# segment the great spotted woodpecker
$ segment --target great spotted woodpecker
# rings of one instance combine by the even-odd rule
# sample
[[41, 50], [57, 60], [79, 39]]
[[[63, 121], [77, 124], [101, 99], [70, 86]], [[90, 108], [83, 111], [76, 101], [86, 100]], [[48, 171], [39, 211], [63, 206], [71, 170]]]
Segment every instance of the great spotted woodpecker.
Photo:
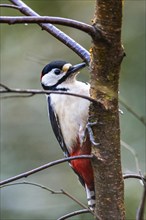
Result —
[[[86, 128], [88, 117], [89, 101], [82, 98], [75, 97], [66, 95], [51, 94], [47, 96], [47, 100], [50, 119], [53, 131], [66, 157], [73, 156], [91, 154], [91, 144], [90, 140], [89, 135]], [[90, 96], [89, 93], [90, 85], [76, 80], [76, 77], [80, 69], [84, 68], [87, 65], [84, 63], [78, 64], [73, 66], [69, 63], [65, 61], [53, 61], [44, 67], [41, 74], [41, 83], [44, 90], [53, 90], [75, 93], [82, 95]], [[85, 188], [88, 202], [88, 206], [93, 210], [95, 205], [94, 179], [91, 163], [90, 159], [79, 159], [77, 160], [73, 160], [69, 163], [73, 169], [78, 176], [81, 183]]]

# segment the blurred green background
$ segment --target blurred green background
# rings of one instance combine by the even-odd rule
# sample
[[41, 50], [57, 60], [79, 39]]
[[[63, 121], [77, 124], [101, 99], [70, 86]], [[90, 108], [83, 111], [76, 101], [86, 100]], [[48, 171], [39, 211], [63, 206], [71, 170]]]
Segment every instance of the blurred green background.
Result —
[[[44, 95], [37, 95], [30, 98], [21, 98], [1, 99], [1, 179], [8, 178], [49, 162], [63, 157], [62, 152], [53, 134], [52, 130], [48, 121], [46, 100]], [[15, 88], [25, 88], [41, 89], [40, 82], [40, 75], [41, 71], [46, 64], [52, 60], [59, 59], [67, 60], [74, 64], [82, 61], [80, 58], [64, 45], [34, 24], [25, 25], [21, 24], [11, 25], [1, 24], [0, 36], [1, 38], [1, 82], [6, 85]], [[127, 55], [122, 64], [120, 84], [120, 96], [127, 104], [134, 111], [141, 117], [145, 117], [145, 49], [145, 0], [126, 0], [124, 6], [124, 10], [122, 39], [125, 49]], [[34, 186], [22, 185], [4, 187], [1, 191], [1, 220], [18, 220], [54, 220], [63, 215], [82, 208], [70, 199], [62, 195], [54, 195], [44, 190]], [[24, 2], [41, 15], [45, 15], [66, 17], [76, 19], [90, 24], [94, 14], [95, 1], [85, 0], [59, 0], [41, 0], [28, 0]], [[66, 162], [64, 163], [28, 177], [24, 180], [30, 181], [44, 185], [54, 190], [64, 189], [81, 201], [86, 204], [86, 198], [84, 190], [78, 182], [76, 177]], [[121, 117], [121, 139], [130, 145], [137, 155], [140, 169], [144, 174], [146, 165], [145, 138], [145, 129], [143, 124], [139, 121], [121, 105], [120, 107], [124, 113]], [[125, 199], [127, 218], [129, 220], [135, 219], [135, 214], [141, 197], [143, 188], [140, 182], [136, 180], [125, 180]], [[75, 29], [59, 26], [64, 31], [82, 45], [88, 50], [91, 45], [91, 40], [89, 36]], [[122, 146], [122, 160], [123, 172], [137, 172], [135, 161], [135, 157], [126, 149]], [[22, 15], [15, 10], [1, 8], [1, 15]], [[89, 81], [89, 74], [87, 69], [80, 74], [79, 78], [85, 81]], [[93, 219], [92, 215], [86, 214], [71, 219]], [[1, 3], [10, 3], [7, 1], [1, 1]]]

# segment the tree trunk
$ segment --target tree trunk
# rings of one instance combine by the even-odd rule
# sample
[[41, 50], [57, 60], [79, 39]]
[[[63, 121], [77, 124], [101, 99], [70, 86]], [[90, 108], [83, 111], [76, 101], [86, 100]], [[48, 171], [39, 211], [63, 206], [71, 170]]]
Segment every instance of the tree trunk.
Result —
[[121, 45], [121, 35], [122, 13], [122, 0], [96, 0], [95, 16], [93, 23], [94, 27], [102, 30], [102, 32], [106, 40], [96, 40], [96, 35], [93, 40], [93, 44], [90, 51], [91, 55], [91, 97], [96, 99], [99, 104], [91, 104], [90, 109], [89, 116], [89, 122], [98, 122], [92, 127], [95, 139], [95, 141], [100, 144], [97, 146], [92, 145], [92, 152], [95, 156], [93, 164], [95, 183], [96, 198], [95, 217], [99, 216], [103, 220], [125, 220], [124, 199], [124, 188], [121, 168], [120, 145], [119, 111], [118, 102], [119, 79], [120, 65], [124, 55], [123, 49]]

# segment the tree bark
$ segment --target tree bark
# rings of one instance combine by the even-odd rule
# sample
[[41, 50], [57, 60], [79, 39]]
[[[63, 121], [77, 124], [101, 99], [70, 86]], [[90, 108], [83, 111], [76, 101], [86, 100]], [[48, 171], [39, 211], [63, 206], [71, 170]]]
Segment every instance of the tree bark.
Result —
[[96, 0], [95, 16], [93, 20], [93, 26], [101, 30], [107, 40], [97, 40], [95, 35], [92, 47], [90, 50], [91, 56], [91, 64], [90, 62], [91, 70], [91, 97], [97, 100], [99, 104], [92, 103], [90, 107], [89, 118], [89, 122], [98, 122], [92, 127], [95, 139], [95, 141], [100, 144], [98, 146], [92, 145], [92, 152], [95, 156], [93, 163], [95, 185], [96, 197], [95, 217], [99, 216], [103, 220], [125, 220], [124, 199], [124, 188], [121, 167], [120, 144], [119, 108], [118, 105], [119, 78], [120, 66], [122, 60], [124, 56], [124, 52], [121, 43], [122, 6], [122, 0]]

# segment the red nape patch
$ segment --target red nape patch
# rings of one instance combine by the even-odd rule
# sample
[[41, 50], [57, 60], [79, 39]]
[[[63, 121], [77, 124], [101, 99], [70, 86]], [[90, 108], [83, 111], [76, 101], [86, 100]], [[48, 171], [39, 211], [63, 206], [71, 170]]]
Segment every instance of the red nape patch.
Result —
[[41, 72], [40, 81], [42, 79], [43, 75]]

